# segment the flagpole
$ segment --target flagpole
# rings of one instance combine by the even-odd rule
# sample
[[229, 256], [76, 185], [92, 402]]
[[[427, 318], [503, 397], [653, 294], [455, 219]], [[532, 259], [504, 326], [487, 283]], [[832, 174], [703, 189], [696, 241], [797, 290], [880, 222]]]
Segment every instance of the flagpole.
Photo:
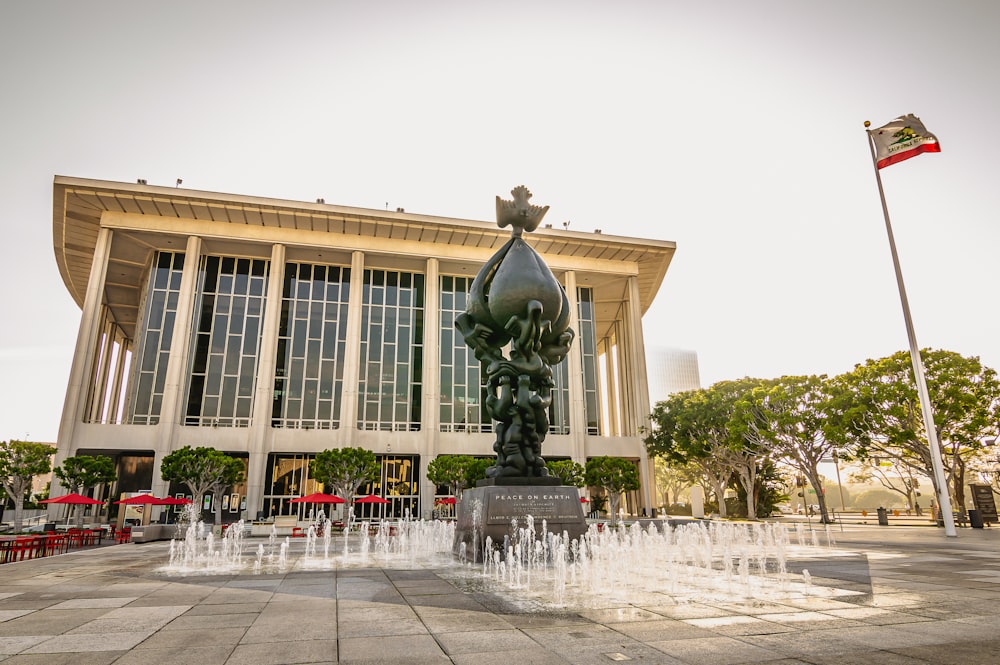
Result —
[[938, 505], [941, 510], [946, 537], [957, 537], [950, 498], [943, 468], [941, 449], [937, 436], [932, 407], [923, 370], [923, 366], [915, 334], [893, 234], [878, 165], [874, 143], [871, 135], [870, 122], [865, 121], [865, 125], [883, 213], [909, 342], [910, 354], [930, 451], [931, 463], [938, 495]]

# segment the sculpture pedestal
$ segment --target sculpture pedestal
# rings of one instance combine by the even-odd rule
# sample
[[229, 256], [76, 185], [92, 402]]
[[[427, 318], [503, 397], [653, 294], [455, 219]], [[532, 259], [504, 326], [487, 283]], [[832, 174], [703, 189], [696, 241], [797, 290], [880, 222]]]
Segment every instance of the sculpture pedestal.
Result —
[[475, 488], [465, 490], [458, 505], [456, 529], [453, 552], [457, 557], [463, 552], [467, 561], [482, 562], [487, 537], [491, 538], [495, 548], [502, 548], [506, 538], [515, 537], [518, 529], [526, 528], [529, 514], [533, 519], [536, 538], [541, 539], [544, 520], [546, 532], [561, 534], [566, 531], [571, 539], [578, 539], [588, 528], [577, 488], [559, 485], [555, 478], [513, 478], [509, 479], [489, 479]]

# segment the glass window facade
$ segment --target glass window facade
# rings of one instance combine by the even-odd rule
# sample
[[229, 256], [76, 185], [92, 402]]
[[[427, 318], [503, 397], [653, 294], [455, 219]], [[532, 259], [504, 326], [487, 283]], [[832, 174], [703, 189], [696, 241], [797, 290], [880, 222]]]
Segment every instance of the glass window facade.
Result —
[[313, 429], [333, 429], [338, 427], [342, 392], [350, 284], [350, 268], [344, 267], [288, 263], [285, 268], [282, 306], [278, 335], [271, 426]]
[[355, 517], [362, 520], [401, 519], [406, 517], [419, 518], [419, 456], [403, 455], [376, 455], [381, 465], [380, 481], [362, 486], [357, 493], [358, 498], [372, 494], [388, 500], [389, 504], [369, 503], [355, 504]]
[[586, 287], [577, 288], [579, 332], [577, 341], [582, 357], [586, 426], [588, 435], [600, 435], [600, 424], [602, 420], [599, 403], [598, 384], [599, 377], [595, 319], [595, 307], [592, 288]]
[[[386, 498], [390, 504], [355, 504], [355, 515], [357, 519], [400, 519], [408, 515], [419, 518], [419, 455], [376, 455], [381, 467], [380, 480], [360, 487], [355, 498], [372, 494]], [[301, 520], [323, 508], [328, 517], [336, 505], [326, 506], [290, 503], [291, 499], [317, 492], [325, 491], [323, 485], [309, 476], [309, 464], [316, 456], [312, 454], [279, 454], [271, 453], [268, 458], [265, 476], [265, 492], [261, 517], [266, 518], [278, 515], [297, 515]]]
[[551, 403], [549, 409], [549, 434], [566, 435], [570, 434], [569, 393], [569, 362], [565, 360], [552, 368], [554, 387], [552, 388]]
[[[318, 510], [318, 506], [307, 504], [290, 504], [289, 500], [302, 496], [323, 491], [323, 485], [309, 477], [309, 464], [315, 456], [307, 454], [272, 454], [268, 455], [265, 478], [263, 507], [261, 517], [267, 518], [279, 515], [297, 515], [301, 520], [312, 510]], [[324, 507], [328, 516], [331, 508]]]
[[441, 276], [440, 281], [440, 397], [439, 414], [441, 431], [478, 432], [492, 432], [492, 420], [485, 407], [486, 387], [482, 385], [482, 370], [481, 365], [454, 326], [455, 318], [466, 309], [469, 292], [473, 278], [469, 277]]
[[204, 256], [200, 267], [198, 297], [193, 335], [191, 370], [185, 425], [246, 427], [250, 425], [262, 327], [269, 261], [261, 259]]
[[364, 273], [359, 381], [358, 424], [359, 429], [386, 431], [416, 431], [420, 429], [424, 295], [424, 278], [423, 274], [366, 269]]
[[132, 360], [133, 379], [129, 382], [134, 388], [131, 396], [129, 421], [135, 424], [153, 425], [159, 423], [167, 365], [171, 344], [184, 260], [184, 255], [180, 253], [158, 252], [154, 257], [149, 276], [142, 315], [141, 341], [136, 348]]

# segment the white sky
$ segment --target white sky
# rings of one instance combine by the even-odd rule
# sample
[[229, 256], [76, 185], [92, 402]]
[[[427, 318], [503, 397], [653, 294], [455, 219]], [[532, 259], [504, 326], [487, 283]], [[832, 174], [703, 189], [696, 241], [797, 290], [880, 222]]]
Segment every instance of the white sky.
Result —
[[704, 2], [664, 0], [600, 2], [340, 1], [313, 2], [0, 2], [0, 312], [0, 437], [55, 442], [80, 313], [60, 280], [52, 249], [52, 178], [58, 175], [173, 186], [177, 177], [193, 189], [293, 199], [488, 220], [493, 220], [494, 197], [525, 183], [554, 225], [570, 219], [570, 229], [677, 241], [677, 254], [645, 323], [647, 342], [697, 350], [703, 386], [727, 378], [842, 372], [865, 360], [908, 348], [863, 122], [880, 125], [914, 112], [941, 141], [943, 151], [886, 168], [883, 177], [919, 344], [953, 350], [1000, 369], [1000, 309], [997, 304], [1000, 189], [990, 137], [998, 118], [999, 4], [990, 2]]

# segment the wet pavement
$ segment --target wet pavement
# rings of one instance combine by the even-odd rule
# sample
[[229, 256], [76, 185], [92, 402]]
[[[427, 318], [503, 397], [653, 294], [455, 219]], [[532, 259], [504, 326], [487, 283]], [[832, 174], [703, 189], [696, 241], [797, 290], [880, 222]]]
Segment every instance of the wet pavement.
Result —
[[608, 599], [584, 606], [543, 607], [510, 602], [510, 593], [498, 593], [444, 569], [342, 568], [334, 571], [293, 569], [282, 573], [177, 576], [161, 570], [168, 559], [168, 543], [124, 544], [0, 566], [0, 660], [5, 664], [275, 665], [289, 663], [446, 663], [486, 665], [636, 662], [692, 665], [750, 663], [791, 664], [983, 664], [1000, 662], [1000, 528], [962, 529], [952, 539], [933, 526], [883, 527], [857, 524], [831, 529], [835, 544], [818, 548], [806, 561], [790, 557], [787, 569], [796, 579], [808, 574], [808, 583], [778, 598], [739, 599], [658, 593], [653, 590], [630, 602]]

